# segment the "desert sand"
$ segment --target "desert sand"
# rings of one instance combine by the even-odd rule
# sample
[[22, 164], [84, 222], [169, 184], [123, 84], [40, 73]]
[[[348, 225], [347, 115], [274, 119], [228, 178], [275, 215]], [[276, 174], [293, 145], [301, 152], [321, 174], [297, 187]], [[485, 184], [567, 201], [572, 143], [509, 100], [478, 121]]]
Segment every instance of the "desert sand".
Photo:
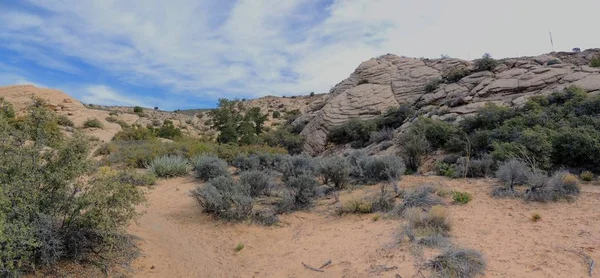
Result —
[[[142, 254], [133, 264], [135, 277], [418, 277], [431, 275], [427, 270], [418, 274], [419, 264], [435, 255], [439, 250], [425, 250], [423, 259], [416, 258], [407, 241], [398, 242], [397, 236], [401, 229], [402, 220], [383, 216], [374, 222], [373, 214], [337, 216], [334, 212], [337, 205], [333, 199], [322, 200], [310, 211], [283, 215], [280, 226], [266, 227], [244, 223], [234, 224], [220, 222], [203, 213], [187, 193], [199, 183], [191, 178], [179, 178], [161, 181], [148, 191], [148, 205], [138, 208], [145, 213], [137, 223], [129, 226], [129, 232], [141, 237], [140, 246]], [[458, 246], [479, 250], [486, 256], [488, 264], [485, 277], [588, 277], [588, 268], [579, 252], [584, 252], [596, 261], [600, 261], [600, 209], [600, 186], [585, 184], [578, 201], [541, 204], [512, 199], [492, 199], [488, 194], [492, 186], [499, 182], [493, 179], [452, 180], [441, 177], [406, 176], [400, 183], [400, 187], [407, 188], [428, 183], [454, 190], [468, 191], [475, 198], [467, 205], [452, 205], [450, 199], [446, 198], [452, 223], [452, 242]], [[340, 194], [341, 202], [360, 195], [378, 190], [378, 186], [366, 186], [351, 192], [345, 191]], [[323, 272], [315, 272], [304, 267], [302, 263], [318, 268], [328, 260], [332, 262]], [[542, 217], [541, 221], [533, 222], [530, 215], [537, 211]], [[234, 250], [239, 242], [246, 246], [239, 253]], [[599, 277], [600, 270], [595, 270], [594, 276]]]

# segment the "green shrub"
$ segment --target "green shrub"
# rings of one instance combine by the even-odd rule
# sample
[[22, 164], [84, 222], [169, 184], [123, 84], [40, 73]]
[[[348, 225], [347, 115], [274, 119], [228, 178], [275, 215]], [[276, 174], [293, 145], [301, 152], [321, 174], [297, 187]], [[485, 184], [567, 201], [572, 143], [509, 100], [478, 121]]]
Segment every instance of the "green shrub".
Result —
[[232, 221], [241, 221], [247, 219], [252, 213], [253, 204], [252, 199], [239, 183], [229, 176], [218, 176], [203, 186], [197, 186], [191, 193], [192, 197], [196, 200], [197, 204], [202, 208], [204, 212], [211, 214], [223, 220]]
[[365, 175], [368, 180], [374, 182], [387, 181], [392, 182], [396, 182], [400, 180], [406, 169], [403, 161], [400, 157], [394, 156], [380, 156], [378, 157], [374, 157], [366, 164], [365, 171]]
[[350, 167], [346, 159], [336, 156], [334, 157], [327, 157], [320, 161], [319, 171], [322, 176], [324, 181], [331, 181], [336, 189], [341, 189], [345, 188], [349, 180]]
[[3, 97], [0, 97], [0, 115], [4, 117], [6, 119], [10, 119], [15, 118], [15, 114], [14, 109], [12, 104], [6, 101], [5, 101]]
[[485, 53], [481, 58], [475, 61], [474, 66], [474, 70], [475, 72], [486, 71], [492, 71], [499, 63], [499, 62], [492, 58], [490, 54], [489, 53]]
[[154, 130], [143, 127], [136, 125], [132, 127], [128, 128], [124, 128], [121, 131], [117, 132], [113, 138], [113, 140], [136, 141], [148, 140], [156, 137]]
[[115, 122], [121, 126], [121, 128], [126, 129], [124, 128], [128, 128], [131, 126], [128, 123], [122, 120], [117, 120], [119, 121]]
[[108, 155], [112, 152], [111, 145], [107, 144], [109, 143], [104, 143], [98, 147], [94, 153], [94, 156], [107, 155]]
[[0, 212], [0, 277], [18, 277], [42, 266], [57, 267], [58, 263], [64, 260], [74, 260], [78, 262], [96, 264], [100, 260], [105, 261], [120, 255], [127, 255], [133, 239], [125, 234], [125, 230], [130, 220], [137, 216], [135, 207], [144, 201], [143, 193], [133, 185], [121, 183], [117, 180], [94, 174], [94, 161], [89, 159], [89, 141], [82, 134], [75, 132], [72, 137], [65, 137], [55, 129], [57, 122], [55, 113], [45, 108], [42, 102], [36, 100], [21, 121], [9, 123], [7, 113], [0, 113], [0, 165]]
[[103, 128], [103, 125], [98, 119], [94, 118], [89, 118], [91, 119], [87, 119], [83, 124], [84, 127], [87, 128]]
[[108, 117], [106, 117], [105, 120], [110, 123], [115, 123], [119, 120], [117, 118], [110, 116]]
[[267, 132], [261, 135], [262, 139], [268, 146], [275, 147], [282, 147], [286, 149], [289, 154], [298, 154], [302, 152], [305, 138], [301, 136], [292, 132], [287, 128], [281, 128]]
[[103, 167], [104, 171], [103, 176], [104, 178], [111, 179], [122, 184], [125, 184], [137, 186], [144, 186], [153, 185], [156, 183], [157, 179], [156, 175], [152, 171], [137, 172], [133, 170], [114, 171], [107, 167]]
[[453, 69], [443, 74], [442, 78], [443, 78], [446, 83], [455, 83], [459, 81], [470, 74], [469, 70], [463, 67], [459, 67], [454, 69]]
[[225, 161], [217, 157], [204, 155], [200, 155], [192, 159], [192, 163], [195, 173], [195, 177], [205, 181], [209, 181], [211, 179], [222, 176], [229, 176], [228, 166]]
[[329, 132], [328, 137], [328, 141], [337, 144], [342, 144], [351, 143], [352, 148], [360, 148], [365, 146], [369, 143], [370, 137], [371, 132], [375, 131], [375, 125], [372, 121], [368, 121], [357, 119], [353, 119], [339, 126], [335, 127]]
[[175, 127], [172, 121], [166, 120], [165, 120], [162, 126], [156, 131], [156, 135], [159, 137], [169, 139], [179, 138], [182, 137], [182, 133], [180, 129]]
[[450, 248], [426, 263], [426, 266], [431, 269], [440, 277], [456, 277], [467, 278], [476, 277], [485, 273], [486, 263], [484, 256], [480, 252], [470, 249], [454, 248]]
[[188, 174], [188, 163], [186, 159], [180, 156], [167, 156], [158, 157], [153, 159], [148, 166], [148, 170], [152, 173], [158, 177], [164, 178], [168, 178], [184, 176]]
[[275, 118], [273, 119], [280, 118], [281, 115], [279, 111], [273, 111], [272, 113], [272, 117]]
[[393, 132], [391, 129], [385, 128], [384, 129], [377, 131], [372, 131], [370, 135], [369, 144], [376, 143], [380, 143], [380, 142], [393, 140]]
[[425, 156], [430, 153], [431, 146], [426, 136], [426, 131], [423, 125], [417, 125], [413, 125], [403, 134], [399, 137], [396, 143], [400, 151], [400, 155], [403, 159], [406, 164], [406, 167], [413, 172], [416, 172], [420, 166]]
[[442, 82], [442, 80], [438, 78], [433, 78], [435, 79], [432, 79], [425, 84], [425, 92], [428, 93], [433, 93], [439, 86]]
[[251, 197], [255, 197], [260, 195], [264, 193], [269, 188], [270, 184], [271, 177], [267, 173], [260, 171], [254, 170], [246, 171], [240, 174], [239, 179], [240, 184], [245, 192], [247, 192]]
[[134, 113], [139, 114], [139, 113], [143, 113], [143, 108], [139, 106], [135, 106], [133, 109]]
[[396, 129], [402, 126], [406, 120], [411, 118], [415, 115], [415, 111], [412, 105], [406, 104], [404, 103], [397, 107], [389, 108], [381, 117], [376, 120], [377, 126], [380, 129]]
[[451, 178], [458, 178], [460, 177], [460, 173], [456, 166], [454, 165], [442, 162], [438, 162], [436, 165], [436, 170], [437, 174], [443, 176]]
[[596, 68], [600, 67], [600, 56], [595, 56], [591, 59], [590, 64], [590, 66]]
[[588, 171], [585, 171], [580, 174], [580, 179], [583, 181], [589, 182], [594, 180], [594, 174], [592, 172]]
[[63, 126], [74, 127], [74, 123], [73, 122], [70, 118], [65, 115], [59, 115], [57, 119], [59, 125]]
[[472, 200], [472, 196], [469, 192], [452, 191], [453, 201], [458, 204], [465, 204], [471, 201]]

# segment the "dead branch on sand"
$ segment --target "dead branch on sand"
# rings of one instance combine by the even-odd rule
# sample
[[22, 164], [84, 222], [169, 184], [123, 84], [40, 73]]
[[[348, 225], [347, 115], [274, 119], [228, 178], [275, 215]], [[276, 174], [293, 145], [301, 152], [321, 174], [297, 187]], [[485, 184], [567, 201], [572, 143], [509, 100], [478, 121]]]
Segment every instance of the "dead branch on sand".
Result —
[[324, 272], [324, 270], [319, 269], [312, 267], [308, 265], [303, 262], [302, 261], [302, 265], [306, 268], [313, 271], [320, 272]]
[[588, 274], [591, 278], [593, 274], [594, 265], [595, 267], [595, 261], [592, 259], [593, 258], [584, 252], [579, 250], [570, 249], [566, 249], [566, 251], [569, 251], [577, 254], [581, 256], [588, 267]]

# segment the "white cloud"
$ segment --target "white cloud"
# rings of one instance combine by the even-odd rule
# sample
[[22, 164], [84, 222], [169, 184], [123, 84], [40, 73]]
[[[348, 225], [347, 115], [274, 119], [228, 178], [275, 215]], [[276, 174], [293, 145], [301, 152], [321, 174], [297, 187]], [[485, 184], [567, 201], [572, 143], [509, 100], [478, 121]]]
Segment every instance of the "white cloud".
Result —
[[123, 94], [117, 92], [111, 88], [107, 86], [103, 85], [92, 85], [79, 89], [84, 93], [80, 93], [80, 100], [85, 103], [88, 103], [104, 105], [113, 105], [134, 106], [138, 105], [146, 107], [150, 107], [152, 106], [139, 99], [133, 98], [128, 97]]
[[[108, 72], [115, 78], [128, 83], [162, 87], [173, 93], [208, 97], [254, 97], [268, 94], [324, 92], [347, 76], [361, 61], [387, 53], [419, 57], [437, 57], [441, 54], [462, 58], [477, 58], [487, 51], [496, 57], [539, 54], [551, 50], [547, 29], [552, 29], [557, 50], [567, 50], [577, 46], [583, 49], [600, 45], [600, 37], [593, 35], [592, 26], [597, 25], [596, 11], [600, 8], [600, 0], [573, 0], [567, 5], [559, 1], [537, 0], [508, 0], [502, 1], [480, 0], [435, 0], [419, 1], [397, 0], [334, 0], [327, 6], [320, 0], [239, 0], [235, 2], [211, 0], [182, 0], [166, 2], [160, 0], [132, 1], [112, 1], [94, 0], [77, 2], [54, 0], [29, 0], [33, 4], [52, 13], [43, 16], [22, 12], [0, 11], [0, 41], [8, 41], [20, 46], [12, 49], [26, 55], [31, 53], [41, 66], [77, 73], [72, 65], [58, 58], [76, 58]], [[87, 89], [89, 99], [122, 104], [134, 103], [137, 99], [126, 99], [103, 86], [92, 86]]]

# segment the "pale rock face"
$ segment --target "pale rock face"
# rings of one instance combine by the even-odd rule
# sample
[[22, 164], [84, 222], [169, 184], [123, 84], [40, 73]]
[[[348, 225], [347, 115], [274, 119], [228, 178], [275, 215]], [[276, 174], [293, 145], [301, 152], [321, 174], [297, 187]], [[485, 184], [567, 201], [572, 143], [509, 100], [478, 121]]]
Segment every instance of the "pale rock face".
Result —
[[[600, 49], [590, 49], [579, 53], [561, 52], [529, 57], [503, 59], [493, 71], [473, 72], [456, 83], [443, 83], [431, 93], [425, 93], [425, 85], [433, 79], [441, 79], [444, 73], [459, 67], [473, 70], [473, 62], [450, 58], [436, 59], [422, 59], [403, 57], [389, 54], [363, 62], [348, 78], [337, 84], [323, 100], [322, 108], [309, 113], [306, 118], [311, 120], [302, 132], [306, 139], [304, 150], [311, 154], [319, 154], [326, 149], [327, 135], [332, 128], [348, 121], [353, 118], [371, 119], [379, 115], [389, 108], [404, 103], [413, 105], [421, 115], [449, 121], [457, 121], [474, 113], [488, 103], [506, 106], [522, 106], [532, 95], [545, 95], [572, 85], [580, 87], [592, 94], [600, 94], [600, 69], [588, 67], [590, 59], [600, 53]], [[448, 112], [441, 116], [434, 114], [441, 110]], [[560, 63], [546, 65], [553, 59]], [[406, 123], [398, 130], [405, 130], [409, 123]]]

